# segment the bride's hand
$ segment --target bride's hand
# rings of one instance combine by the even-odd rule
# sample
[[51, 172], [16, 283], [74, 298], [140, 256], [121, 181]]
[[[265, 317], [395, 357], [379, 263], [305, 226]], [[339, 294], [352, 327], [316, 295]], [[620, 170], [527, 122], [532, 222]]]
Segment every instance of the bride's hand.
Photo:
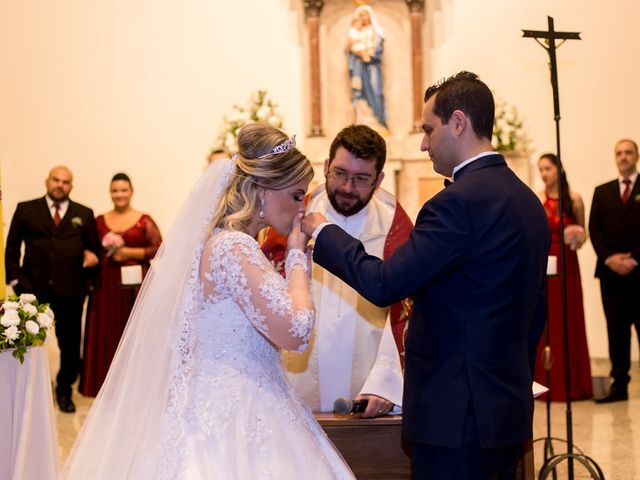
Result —
[[288, 237], [287, 247], [289, 250], [293, 249], [297, 249], [305, 251], [307, 245], [311, 237], [307, 235], [301, 230], [301, 221], [304, 216], [304, 212], [299, 212], [294, 219], [291, 232]]

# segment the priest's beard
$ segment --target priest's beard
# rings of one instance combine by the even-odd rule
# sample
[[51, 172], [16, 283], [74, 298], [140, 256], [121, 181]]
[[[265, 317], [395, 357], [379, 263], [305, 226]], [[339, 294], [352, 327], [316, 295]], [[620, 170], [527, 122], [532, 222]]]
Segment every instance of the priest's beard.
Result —
[[326, 184], [326, 191], [331, 204], [337, 212], [346, 217], [351, 216], [359, 212], [368, 204], [374, 193], [375, 189], [371, 189], [365, 193], [360, 195], [358, 191], [346, 192], [339, 188], [335, 188], [331, 189], [328, 181]]

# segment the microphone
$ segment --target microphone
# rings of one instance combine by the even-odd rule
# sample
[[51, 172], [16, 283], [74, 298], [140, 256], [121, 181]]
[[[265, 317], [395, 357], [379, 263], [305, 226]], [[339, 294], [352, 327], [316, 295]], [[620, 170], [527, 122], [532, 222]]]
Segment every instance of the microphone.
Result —
[[334, 413], [344, 415], [343, 414], [364, 412], [366, 408], [368, 403], [368, 399], [360, 400], [352, 400], [344, 397], [340, 397], [335, 400], [333, 409]]

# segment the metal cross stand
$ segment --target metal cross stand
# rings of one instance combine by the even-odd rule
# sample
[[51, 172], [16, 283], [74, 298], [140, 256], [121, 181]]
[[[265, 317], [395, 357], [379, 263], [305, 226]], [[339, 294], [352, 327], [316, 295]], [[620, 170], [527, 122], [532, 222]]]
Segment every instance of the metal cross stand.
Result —
[[[559, 271], [561, 283], [562, 324], [563, 323], [566, 402], [567, 454], [553, 455], [553, 450], [550, 444], [551, 440], [549, 418], [547, 422], [548, 434], [545, 444], [545, 461], [539, 474], [539, 480], [547, 478], [552, 471], [555, 479], [555, 467], [566, 459], [568, 463], [568, 476], [569, 480], [574, 480], [574, 459], [582, 464], [589, 472], [592, 478], [598, 480], [605, 480], [601, 469], [593, 459], [581, 453], [574, 453], [572, 421], [570, 372], [569, 343], [569, 330], [567, 314], [566, 270], [564, 249], [565, 245], [563, 232], [564, 228], [563, 209], [563, 184], [562, 177], [564, 173], [560, 152], [560, 114], [558, 80], [556, 56], [556, 49], [567, 40], [580, 40], [580, 34], [576, 32], [559, 32], [554, 30], [554, 21], [552, 17], [548, 17], [548, 31], [523, 30], [523, 37], [535, 39], [548, 53], [554, 106], [554, 117], [556, 129], [557, 164], [558, 186], [558, 201], [560, 237]], [[548, 450], [552, 455], [547, 458]], [[556, 40], [561, 40], [560, 44], [556, 44]], [[547, 415], [551, 414], [548, 408]]]

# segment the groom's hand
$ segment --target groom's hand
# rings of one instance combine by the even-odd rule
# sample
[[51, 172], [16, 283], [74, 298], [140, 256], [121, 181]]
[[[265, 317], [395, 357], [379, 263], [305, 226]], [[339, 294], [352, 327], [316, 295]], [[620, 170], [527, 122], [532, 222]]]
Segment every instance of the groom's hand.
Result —
[[301, 230], [309, 236], [313, 236], [312, 235], [316, 228], [321, 224], [327, 222], [327, 219], [323, 215], [319, 213], [314, 212], [305, 215], [301, 223]]

